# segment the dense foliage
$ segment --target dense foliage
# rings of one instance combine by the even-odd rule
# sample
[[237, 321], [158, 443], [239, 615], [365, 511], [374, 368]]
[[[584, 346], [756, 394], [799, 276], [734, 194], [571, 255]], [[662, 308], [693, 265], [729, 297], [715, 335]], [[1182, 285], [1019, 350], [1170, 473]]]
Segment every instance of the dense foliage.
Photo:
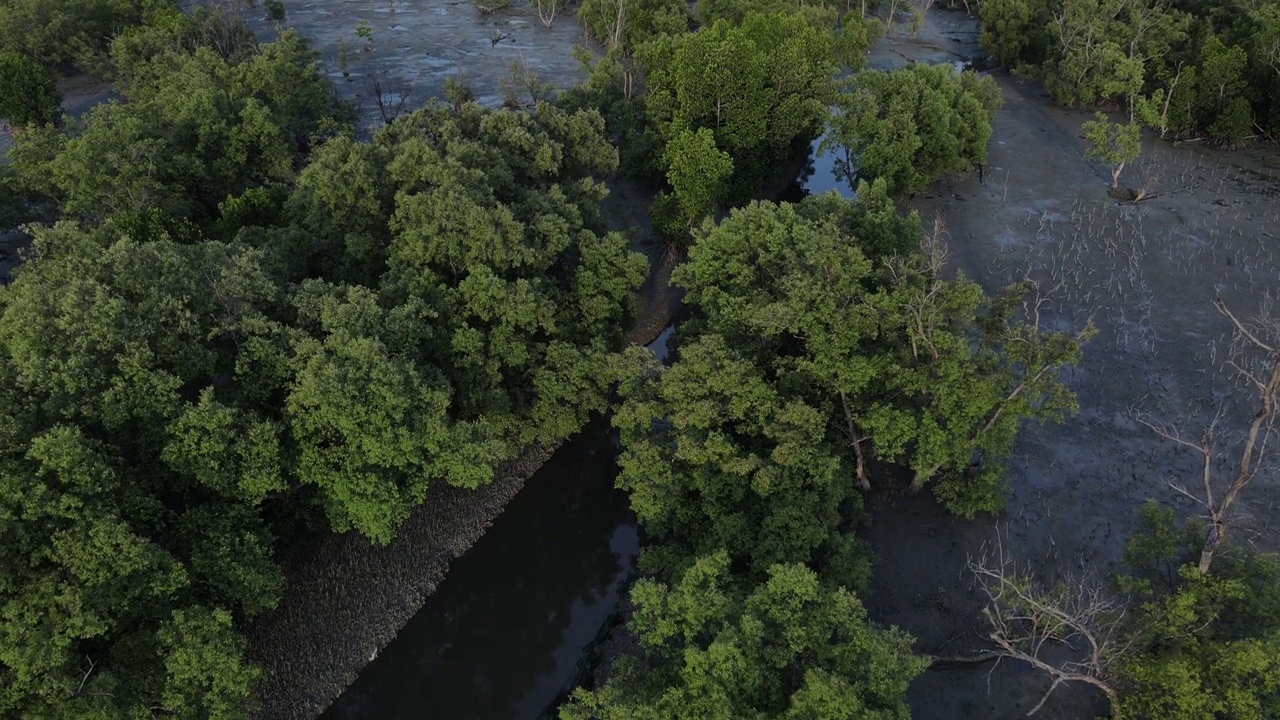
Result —
[[217, 217], [221, 204], [250, 192], [263, 192], [291, 181], [311, 145], [343, 128], [343, 111], [315, 66], [315, 56], [294, 33], [288, 34], [237, 61], [226, 59], [210, 47], [200, 46], [189, 52], [173, 47], [133, 63], [117, 83], [127, 102], [110, 102], [96, 107], [85, 121], [61, 130], [49, 129], [20, 143], [13, 153], [15, 168], [36, 188], [58, 200], [67, 213], [97, 218], [119, 213], [137, 214], [152, 210], [204, 224]]
[[1142, 528], [1129, 542], [1125, 558], [1134, 573], [1119, 580], [1136, 611], [1128, 626], [1139, 651], [1123, 659], [1117, 669], [1120, 697], [1114, 712], [1123, 718], [1185, 718], [1224, 717], [1259, 720], [1280, 715], [1280, 557], [1233, 545], [1217, 556], [1211, 573], [1201, 574], [1196, 564], [1206, 533], [1197, 521], [1178, 527], [1171, 511], [1150, 503], [1142, 510]]
[[833, 58], [841, 68], [855, 70], [865, 66], [865, 56], [871, 41], [883, 35], [884, 29], [879, 19], [865, 16], [866, 7], [854, 12], [848, 2], [843, 6], [818, 0], [698, 0], [695, 6], [695, 16], [702, 25], [711, 25], [722, 19], [740, 25], [751, 15], [765, 15], [791, 13], [802, 16], [814, 27], [825, 29], [830, 33]]
[[972, 169], [985, 163], [992, 122], [1001, 104], [1000, 92], [993, 79], [968, 71], [958, 73], [949, 65], [914, 64], [891, 72], [869, 70], [856, 73], [847, 82], [848, 88], [838, 96], [825, 151], [838, 153], [837, 171], [854, 189], [859, 178], [870, 180], [883, 178], [892, 194], [915, 193], [947, 173]]
[[[655, 209], [656, 223], [674, 237], [700, 222], [709, 204], [702, 199], [725, 200], [741, 202], [775, 177], [776, 169], [818, 134], [826, 117], [834, 70], [829, 33], [810, 24], [804, 17], [795, 14], [749, 15], [738, 26], [722, 19], [693, 33], [661, 38], [641, 47], [640, 56], [646, 79], [646, 115], [663, 141], [661, 166], [677, 196], [672, 200], [661, 195]], [[697, 172], [715, 181], [692, 189], [698, 199], [681, 198], [680, 179]], [[726, 155], [732, 164], [729, 174], [722, 171]]]
[[903, 698], [908, 684], [927, 664], [910, 653], [911, 639], [899, 631], [873, 628], [859, 599], [847, 589], [823, 587], [815, 573], [799, 563], [770, 566], [767, 579], [747, 592], [735, 586], [728, 557], [722, 552], [700, 558], [671, 585], [648, 580], [639, 581], [632, 592], [637, 608], [633, 624], [645, 656], [619, 660], [613, 680], [593, 693], [578, 689], [560, 715], [566, 720], [733, 720], [739, 718], [787, 718], [791, 720], [824, 720], [830, 718], [864, 718], [882, 720], [907, 720], [911, 715]]
[[[1002, 464], [1021, 420], [1054, 418], [1074, 408], [1074, 399], [1057, 378], [1057, 369], [1078, 359], [1078, 337], [1046, 332], [1018, 320], [1016, 311], [1027, 289], [1017, 285], [990, 299], [969, 279], [945, 280], [937, 276], [936, 248], [926, 257], [917, 250], [923, 234], [917, 220], [897, 217], [882, 185], [863, 186], [861, 203], [850, 206], [830, 195], [810, 200], [796, 208], [760, 204], [734, 213], [718, 227], [700, 234], [687, 263], [673, 278], [706, 318], [695, 325], [704, 340], [717, 335], [780, 394], [783, 407], [801, 399], [821, 420], [808, 444], [836, 448], [843, 467], [837, 475], [869, 484], [864, 454], [909, 466], [917, 487], [929, 482], [946, 505], [964, 515], [997, 508], [1001, 502]], [[652, 440], [684, 457], [689, 440], [671, 442], [657, 435]], [[757, 433], [738, 430], [728, 437], [749, 438]], [[749, 462], [738, 471], [750, 475], [754, 466]]]
[[683, 34], [689, 30], [690, 18], [686, 3], [681, 0], [582, 0], [577, 9], [577, 18], [587, 33], [607, 49], [629, 55], [643, 43], [662, 36]]
[[0, 53], [0, 118], [17, 127], [53, 123], [60, 114], [61, 95], [51, 74], [34, 60], [14, 52]]
[[981, 6], [983, 47], [1003, 64], [1039, 75], [1054, 98], [1067, 105], [1092, 106], [1123, 105], [1152, 127], [1181, 136], [1206, 135], [1225, 144], [1237, 143], [1260, 129], [1274, 138], [1280, 133], [1280, 9], [1275, 2], [1211, 0], [984, 0]]
[[96, 55], [105, 53], [111, 40], [121, 29], [150, 22], [155, 15], [174, 10], [178, 4], [175, 0], [6, 0], [0, 7], [0, 52], [15, 52], [49, 65], [72, 62], [90, 63]]
[[380, 131], [372, 142], [356, 142], [304, 44], [292, 33], [258, 48], [229, 23], [141, 27], [112, 45], [124, 102], [103, 105], [76, 127], [24, 132], [13, 152], [16, 175], [2, 175], [6, 193], [42, 192], [61, 204], [69, 219], [35, 230], [34, 251], [0, 295], [0, 543], [14, 560], [0, 571], [0, 718], [243, 717], [258, 671], [244, 662], [243, 623], [277, 604], [283, 586], [274, 549], [306, 532], [354, 530], [385, 544], [435, 481], [474, 488], [527, 445], [562, 440], [605, 404], [608, 353], [618, 345], [647, 264], [618, 234], [605, 232], [598, 208], [618, 159], [598, 115], [541, 105], [529, 112], [491, 112], [471, 103], [421, 110]]

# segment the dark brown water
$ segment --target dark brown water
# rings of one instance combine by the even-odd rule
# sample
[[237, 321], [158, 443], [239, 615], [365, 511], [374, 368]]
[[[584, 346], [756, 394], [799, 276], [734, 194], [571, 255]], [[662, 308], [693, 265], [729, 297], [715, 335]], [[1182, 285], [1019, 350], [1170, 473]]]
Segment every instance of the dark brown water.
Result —
[[576, 680], [578, 660], [614, 610], [639, 548], [637, 532], [624, 494], [614, 488], [616, 447], [613, 433], [606, 420], [596, 417], [579, 434], [565, 443], [509, 504], [485, 535], [452, 565], [444, 582], [391, 644], [363, 670], [358, 679], [322, 717], [328, 720], [534, 719]]

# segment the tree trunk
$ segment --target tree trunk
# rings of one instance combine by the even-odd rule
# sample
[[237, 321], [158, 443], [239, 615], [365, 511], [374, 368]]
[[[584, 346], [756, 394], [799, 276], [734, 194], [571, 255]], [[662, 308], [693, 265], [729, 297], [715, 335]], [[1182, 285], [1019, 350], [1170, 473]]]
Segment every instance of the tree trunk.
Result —
[[855, 455], [856, 471], [856, 477], [858, 485], [864, 492], [870, 492], [871, 486], [866, 471], [864, 454], [861, 445], [867, 438], [859, 436], [856, 429], [850, 405], [846, 393], [842, 391], [840, 395], [847, 425], [847, 434]]
[[1261, 405], [1251, 420], [1235, 475], [1220, 501], [1215, 504], [1212, 500], [1212, 493], [1206, 472], [1206, 503], [1210, 512], [1210, 530], [1198, 564], [1198, 570], [1203, 574], [1209, 574], [1217, 548], [1226, 540], [1230, 509], [1241, 491], [1251, 482], [1265, 458], [1267, 439], [1280, 407], [1280, 346], [1272, 346], [1256, 335], [1230, 311], [1219, 297], [1214, 306], [1233, 323], [1238, 334], [1244, 337], [1249, 345], [1266, 353], [1269, 364], [1265, 374], [1254, 374], [1236, 366], [1258, 390]]

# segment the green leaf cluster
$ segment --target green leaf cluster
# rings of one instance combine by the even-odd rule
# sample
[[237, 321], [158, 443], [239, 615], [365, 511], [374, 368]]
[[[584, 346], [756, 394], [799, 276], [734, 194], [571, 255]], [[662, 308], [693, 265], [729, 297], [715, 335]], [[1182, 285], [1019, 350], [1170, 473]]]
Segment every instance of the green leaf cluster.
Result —
[[985, 163], [992, 122], [1001, 104], [1000, 92], [993, 79], [968, 71], [957, 74], [951, 66], [917, 64], [889, 72], [874, 70], [860, 72], [849, 78], [847, 90], [839, 95], [829, 137], [824, 142], [824, 151], [840, 153], [836, 172], [855, 188], [857, 179], [884, 179], [891, 194], [915, 193], [945, 174], [971, 169]]
[[0, 52], [18, 53], [48, 66], [70, 62], [91, 63], [93, 56], [105, 53], [116, 34], [124, 28], [146, 24], [154, 15], [177, 9], [177, 3], [172, 0], [7, 0], [0, 8]]
[[642, 44], [659, 37], [687, 33], [691, 20], [686, 3], [679, 0], [582, 0], [577, 9], [577, 19], [589, 36], [610, 51], [616, 50], [628, 57]]
[[139, 214], [152, 210], [206, 224], [217, 219], [219, 204], [242, 195], [291, 181], [309, 148], [322, 137], [344, 127], [344, 112], [317, 69], [314, 54], [294, 33], [285, 33], [280, 39], [243, 58], [231, 62], [206, 46], [188, 52], [171, 48], [137, 65], [117, 83], [128, 101], [100, 104], [84, 121], [63, 129], [21, 138], [12, 152], [15, 167], [28, 186], [52, 196], [70, 214], [97, 218], [126, 213]]
[[1113, 176], [1113, 189], [1118, 188], [1120, 174], [1125, 165], [1137, 159], [1141, 151], [1140, 128], [1136, 123], [1120, 124], [1111, 122], [1101, 113], [1097, 113], [1094, 120], [1085, 122], [1082, 127], [1089, 146], [1086, 150], [1085, 157], [1102, 161], [1112, 166]]
[[1055, 100], [1066, 105], [1092, 107], [1124, 106], [1153, 128], [1180, 136], [1207, 136], [1223, 144], [1237, 144], [1260, 127], [1273, 138], [1280, 130], [1280, 10], [1271, 2], [1240, 3], [1221, 0], [984, 0], [979, 10], [982, 20], [981, 45], [1002, 64], [1040, 77]]
[[[679, 198], [682, 188], [674, 188], [686, 228], [701, 221], [702, 216], [688, 216], [687, 209], [705, 207], [704, 197], [724, 197], [730, 202], [741, 202], [774, 178], [778, 167], [817, 135], [826, 117], [834, 69], [830, 34], [796, 13], [749, 14], [736, 24], [721, 18], [693, 33], [660, 37], [638, 48], [638, 55], [646, 83], [645, 112], [662, 143], [661, 168], [669, 182], [677, 183], [690, 170], [704, 174], [709, 179], [695, 188], [685, 187], [695, 197]], [[724, 177], [723, 155], [732, 161], [732, 173]], [[710, 147], [698, 132], [708, 130], [715, 145]]]
[[[1020, 320], [1016, 311], [1028, 288], [1013, 285], [1001, 296], [989, 299], [971, 280], [941, 280], [917, 252], [894, 257], [884, 252], [921, 242], [919, 221], [897, 219], [886, 195], [864, 185], [866, 209], [841, 209], [834, 197], [804, 203], [798, 209], [761, 203], [734, 214], [718, 227], [706, 230], [674, 279], [705, 316], [705, 332], [723, 336], [729, 345], [749, 357], [782, 387], [801, 394], [827, 418], [827, 429], [849, 468], [851, 443], [867, 434], [877, 457], [911, 467], [919, 484], [936, 481], [935, 492], [955, 511], [965, 515], [999, 507], [1003, 460], [1022, 419], [1052, 419], [1074, 409], [1074, 397], [1057, 378], [1057, 370], [1078, 360], [1079, 338], [1070, 334], [1044, 332]], [[870, 245], [871, 259], [859, 245], [861, 236], [896, 238]]]
[[1114, 713], [1121, 717], [1144, 718], [1150, 717], [1183, 718], [1225, 717], [1261, 720], [1280, 714], [1280, 557], [1230, 545], [1216, 554], [1212, 572], [1203, 576], [1195, 565], [1206, 534], [1197, 521], [1178, 526], [1171, 511], [1150, 502], [1142, 509], [1140, 530], [1130, 538], [1125, 558], [1134, 574], [1119, 578], [1119, 588], [1130, 597], [1134, 612], [1127, 628], [1139, 650], [1121, 660], [1117, 671], [1120, 699]]
[[880, 20], [851, 10], [847, 3], [842, 10], [840, 5], [817, 0], [801, 0], [794, 2], [787, 0], [698, 0], [695, 6], [695, 15], [700, 25], [711, 25], [720, 19], [741, 25], [749, 15], [798, 14], [815, 27], [827, 30], [831, 35], [833, 56], [842, 69], [858, 70], [864, 66], [871, 41], [884, 32]]
[[11, 125], [19, 127], [52, 123], [60, 116], [61, 95], [51, 74], [37, 62], [15, 52], [0, 53], [0, 119], [8, 121]]
[[899, 631], [874, 629], [859, 599], [846, 589], [825, 587], [813, 571], [797, 563], [771, 566], [767, 579], [747, 592], [737, 587], [725, 552], [702, 556], [669, 586], [649, 580], [638, 581], [632, 594], [637, 607], [633, 623], [646, 657], [620, 659], [614, 679], [597, 691], [576, 690], [560, 716], [566, 720], [687, 720], [751, 718], [783, 718], [794, 720], [846, 717], [905, 720], [911, 715], [902, 696], [911, 680], [925, 669], [926, 661], [910, 654], [911, 639]]
[[137, 241], [108, 226], [89, 233], [66, 223], [36, 232], [36, 255], [20, 268], [17, 281], [0, 292], [0, 350], [5, 370], [0, 396], [0, 519], [0, 544], [17, 559], [0, 571], [0, 606], [6, 620], [0, 639], [0, 718], [127, 717], [151, 707], [228, 719], [247, 701], [256, 672], [243, 659], [243, 641], [232, 627], [276, 605], [283, 581], [272, 557], [274, 534], [260, 513], [267, 497], [288, 487], [281, 463], [283, 425], [269, 412], [242, 402], [235, 389], [233, 347], [271, 343], [278, 328], [262, 316], [277, 289], [260, 267], [261, 252], [214, 243], [178, 244], [165, 238]]

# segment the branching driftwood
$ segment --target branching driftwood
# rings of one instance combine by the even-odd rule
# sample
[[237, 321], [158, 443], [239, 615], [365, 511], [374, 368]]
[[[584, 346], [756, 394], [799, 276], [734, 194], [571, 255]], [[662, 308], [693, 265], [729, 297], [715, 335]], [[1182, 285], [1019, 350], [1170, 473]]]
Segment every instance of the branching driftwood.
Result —
[[[1027, 663], [1051, 677], [1053, 682], [1038, 703], [1028, 713], [1029, 717], [1039, 711], [1053, 692], [1062, 684], [1076, 682], [1095, 686], [1113, 702], [1117, 699], [1112, 672], [1117, 663], [1132, 651], [1136, 635], [1121, 630], [1127, 614], [1126, 602], [1108, 592], [1102, 582], [1088, 568], [1075, 575], [1069, 574], [1052, 590], [1042, 589], [1024, 570], [1020, 570], [1005, 548], [1003, 539], [997, 532], [997, 540], [984, 546], [981, 556], [969, 559], [968, 566], [990, 601], [983, 612], [997, 655]], [[1059, 660], [1051, 656], [1066, 651], [1071, 659]]]

